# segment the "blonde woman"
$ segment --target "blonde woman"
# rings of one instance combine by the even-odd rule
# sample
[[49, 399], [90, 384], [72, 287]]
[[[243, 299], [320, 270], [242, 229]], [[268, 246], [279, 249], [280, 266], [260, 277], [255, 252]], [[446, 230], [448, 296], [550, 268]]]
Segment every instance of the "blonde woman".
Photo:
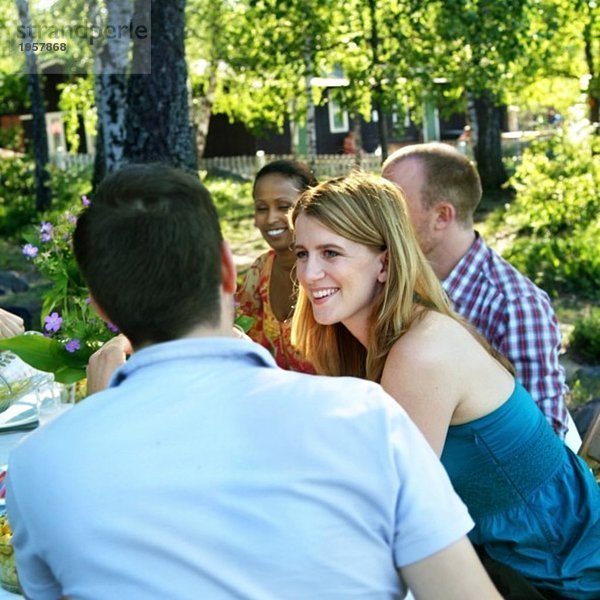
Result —
[[514, 569], [548, 597], [600, 598], [600, 491], [587, 467], [556, 437], [529, 394], [515, 378], [510, 364], [490, 347], [480, 335], [453, 312], [439, 282], [418, 246], [401, 193], [396, 186], [376, 177], [353, 175], [321, 184], [303, 194], [290, 215], [294, 229], [298, 279], [301, 286], [293, 323], [292, 340], [322, 374], [360, 376], [380, 383], [405, 408], [443, 462], [456, 489], [477, 524], [469, 537], [491, 558]]

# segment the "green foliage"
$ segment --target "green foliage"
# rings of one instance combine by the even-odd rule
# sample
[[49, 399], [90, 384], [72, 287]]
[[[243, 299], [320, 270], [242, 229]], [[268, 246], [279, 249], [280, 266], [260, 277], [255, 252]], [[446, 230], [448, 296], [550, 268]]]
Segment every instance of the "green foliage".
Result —
[[[432, 63], [438, 73], [446, 78], [450, 85], [460, 87], [477, 95], [486, 91], [500, 101], [506, 101], [508, 93], [520, 89], [525, 84], [545, 73], [566, 72], [561, 67], [567, 62], [565, 48], [567, 40], [569, 49], [581, 50], [581, 43], [577, 46], [574, 41], [582, 32], [582, 26], [572, 2], [565, 0], [454, 0], [434, 3], [439, 8], [435, 14], [437, 35], [441, 45]], [[558, 60], [561, 66], [555, 69]]]
[[55, 218], [61, 213], [79, 204], [81, 196], [90, 193], [92, 188], [91, 180], [92, 178], [92, 165], [81, 165], [77, 166], [72, 166], [64, 170], [53, 167], [50, 168], [51, 183], [53, 198], [53, 208], [51, 212], [44, 217], [48, 218]]
[[236, 181], [229, 178], [210, 176], [205, 178], [203, 182], [209, 190], [215, 203], [220, 219], [224, 238], [231, 244], [247, 245], [252, 236], [249, 232], [255, 232], [252, 224], [253, 216], [252, 183], [248, 182]]
[[7, 237], [16, 237], [26, 228], [39, 220], [40, 216], [46, 219], [53, 218], [62, 212], [83, 194], [89, 193], [91, 186], [91, 166], [73, 167], [67, 170], [62, 170], [49, 165], [53, 202], [53, 208], [47, 215], [38, 215], [35, 208], [35, 186], [33, 161], [27, 157], [4, 158], [0, 163], [0, 235]]
[[216, 206], [221, 220], [226, 221], [233, 221], [253, 215], [252, 182], [243, 182], [223, 177], [208, 176], [203, 179], [203, 182], [209, 190]]
[[80, 115], [83, 115], [85, 128], [88, 131], [96, 131], [97, 117], [94, 94], [93, 81], [91, 77], [81, 77], [69, 83], [62, 84], [58, 87], [61, 91], [59, 103], [59, 108], [63, 113], [66, 124], [66, 137], [69, 144], [71, 153], [77, 153], [80, 147], [79, 130], [79, 121]]
[[4, 114], [15, 114], [30, 108], [30, 103], [27, 85], [27, 79], [25, 75], [18, 73], [5, 72], [0, 74], [0, 105]]
[[571, 333], [569, 349], [573, 351], [578, 356], [591, 363], [600, 363], [600, 308], [592, 308], [587, 315], [582, 316], [575, 321], [574, 328]]
[[55, 380], [61, 383], [70, 384], [85, 378], [86, 374], [85, 368], [91, 352], [88, 348], [71, 353], [67, 352], [63, 346], [55, 340], [36, 335], [22, 335], [0, 341], [0, 350], [9, 351], [16, 355], [31, 366], [39, 370], [54, 373]]
[[546, 141], [533, 144], [524, 153], [522, 162], [510, 182], [516, 191], [517, 198], [505, 211], [503, 228], [514, 238], [504, 256], [519, 269], [525, 272], [533, 281], [552, 294], [565, 293], [577, 293], [589, 298], [600, 298], [600, 141], [594, 135], [573, 141], [564, 133]]
[[[337, 101], [353, 115], [360, 113], [369, 120], [374, 102], [389, 112], [404, 113], [409, 109], [417, 119], [424, 93], [447, 109], [464, 110], [466, 91], [477, 94], [487, 90], [497, 102], [511, 98], [515, 102], [526, 85], [542, 77], [559, 75], [568, 78], [570, 92], [584, 73], [582, 6], [569, 0], [437, 0], [425, 3], [414, 0], [348, 0], [342, 4], [326, 0], [293, 0], [283, 3], [277, 0], [187, 0], [187, 50], [196, 96], [206, 90], [210, 79], [216, 77], [214, 109], [246, 124], [255, 133], [283, 126], [285, 117], [304, 123], [307, 105], [306, 79], [339, 75], [348, 81], [333, 92]], [[555, 102], [546, 96], [545, 102], [562, 110], [567, 101]], [[326, 93], [313, 100], [318, 104], [326, 99]], [[539, 91], [530, 92], [541, 100]]]
[[19, 152], [22, 138], [22, 128], [18, 125], [12, 125], [14, 126], [0, 128], [0, 148], [3, 148]]
[[[533, 80], [528, 84], [508, 94], [508, 102], [519, 107], [519, 124], [522, 129], [531, 129], [539, 124], [535, 122], [537, 117], [543, 119], [543, 127], [548, 128], [548, 124], [545, 118], [548, 108], [552, 107], [560, 114], [568, 118], [572, 108], [583, 101], [579, 77], [576, 73], [572, 76], [565, 76], [545, 77]], [[585, 72], [582, 68], [579, 73]]]
[[35, 202], [34, 191], [35, 187], [33, 162], [27, 158], [14, 157], [0, 160], [0, 236], [11, 236], [33, 222], [35, 218]]
[[3, 348], [10, 350], [34, 367], [53, 372], [59, 382], [69, 383], [85, 377], [85, 366], [90, 355], [103, 343], [112, 337], [116, 329], [100, 319], [90, 305], [88, 290], [75, 261], [72, 245], [72, 234], [79, 210], [89, 202], [86, 195], [71, 200], [68, 209], [27, 232], [24, 236], [23, 254], [29, 258], [43, 277], [53, 284], [43, 293], [42, 321], [45, 332], [51, 339], [35, 336], [25, 336], [10, 339]]

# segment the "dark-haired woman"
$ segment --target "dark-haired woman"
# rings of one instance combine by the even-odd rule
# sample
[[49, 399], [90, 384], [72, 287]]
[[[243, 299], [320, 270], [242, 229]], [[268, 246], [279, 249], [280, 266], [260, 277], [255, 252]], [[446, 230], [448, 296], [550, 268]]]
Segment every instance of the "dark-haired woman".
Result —
[[317, 181], [307, 166], [296, 161], [278, 160], [267, 164], [257, 173], [253, 186], [255, 224], [270, 247], [268, 251], [259, 256], [250, 267], [236, 293], [237, 314], [253, 318], [253, 323], [247, 333], [249, 337], [269, 350], [279, 366], [285, 369], [313, 373], [313, 368], [293, 347], [290, 340], [291, 317], [295, 296], [296, 283], [293, 268], [295, 264], [295, 255], [292, 249], [292, 238], [287, 219], [287, 213], [302, 192], [315, 185]]

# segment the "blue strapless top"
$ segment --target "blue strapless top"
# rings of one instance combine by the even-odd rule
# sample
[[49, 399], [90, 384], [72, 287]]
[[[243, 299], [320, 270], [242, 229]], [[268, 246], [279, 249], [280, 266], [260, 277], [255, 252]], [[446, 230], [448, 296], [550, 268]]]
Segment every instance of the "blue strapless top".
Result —
[[441, 458], [455, 489], [467, 506], [476, 524], [469, 536], [473, 543], [483, 545], [491, 557], [512, 567], [541, 588], [551, 589], [567, 597], [586, 599], [600, 599], [600, 489], [587, 465], [567, 448], [555, 434], [527, 391], [516, 380], [514, 391], [505, 403], [489, 414], [468, 423], [450, 427]]

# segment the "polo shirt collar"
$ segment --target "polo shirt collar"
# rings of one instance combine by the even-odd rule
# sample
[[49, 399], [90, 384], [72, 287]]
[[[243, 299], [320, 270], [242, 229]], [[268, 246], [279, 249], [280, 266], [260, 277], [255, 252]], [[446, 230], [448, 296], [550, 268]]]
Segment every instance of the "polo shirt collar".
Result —
[[253, 362], [256, 366], [277, 367], [273, 358], [266, 349], [254, 342], [231, 337], [194, 337], [153, 344], [133, 353], [125, 365], [121, 366], [113, 375], [108, 387], [117, 387], [127, 378], [139, 370], [172, 361], [195, 359], [199, 361], [209, 359], [210, 361], [231, 359], [241, 361], [247, 364]]

